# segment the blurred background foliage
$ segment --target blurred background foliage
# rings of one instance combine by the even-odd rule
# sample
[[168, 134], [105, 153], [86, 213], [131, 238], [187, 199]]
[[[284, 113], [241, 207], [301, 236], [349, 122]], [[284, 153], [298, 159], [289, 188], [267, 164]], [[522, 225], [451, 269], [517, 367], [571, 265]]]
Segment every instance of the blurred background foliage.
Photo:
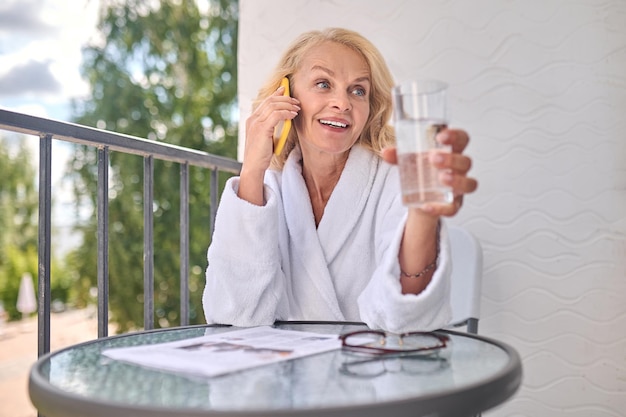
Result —
[[[83, 50], [82, 72], [91, 89], [91, 97], [72, 104], [72, 122], [236, 158], [237, 146], [237, 46], [238, 2], [227, 0], [164, 0], [157, 2], [138, 0], [102, 0], [97, 35]], [[109, 172], [109, 303], [110, 319], [122, 332], [143, 328], [143, 157], [111, 152]], [[5, 179], [0, 187], [0, 226], [3, 230], [0, 257], [0, 298], [12, 318], [19, 317], [14, 308], [20, 279], [8, 279], [27, 271], [37, 278], [37, 199], [35, 167], [23, 161], [31, 157], [24, 148], [19, 156], [0, 153], [0, 169]], [[94, 302], [93, 290], [97, 285], [96, 199], [97, 195], [97, 149], [85, 146], [76, 146], [67, 169], [67, 178], [72, 184], [77, 213], [87, 210], [91, 214], [80, 217], [75, 229], [82, 243], [52, 264], [53, 297], [80, 308]], [[180, 165], [154, 160], [154, 231], [155, 327], [169, 327], [180, 324], [180, 263], [179, 207]], [[210, 174], [208, 170], [190, 167], [190, 320], [191, 324], [204, 322], [201, 303], [207, 249], [210, 242]], [[17, 183], [7, 179], [7, 173], [16, 171], [11, 178], [22, 178]], [[229, 175], [220, 174], [220, 190]]]
[[[84, 50], [83, 72], [91, 87], [91, 99], [74, 104], [74, 122], [81, 124], [236, 158], [237, 141], [236, 106], [238, 3], [226, 0], [170, 0], [158, 2], [128, 0], [105, 2], [98, 28], [101, 38]], [[110, 317], [120, 332], [143, 327], [143, 157], [112, 152], [110, 160], [109, 219], [109, 260]], [[154, 231], [155, 327], [168, 327], [180, 323], [179, 197], [180, 165], [154, 160]], [[190, 323], [199, 323], [204, 320], [201, 303], [207, 247], [210, 241], [210, 171], [190, 167]], [[79, 278], [78, 287], [85, 289], [96, 286], [96, 212], [78, 227], [84, 243], [69, 255], [68, 264]], [[77, 147], [69, 171], [74, 178], [76, 203], [95, 207], [97, 179], [96, 148]], [[89, 294], [82, 290], [80, 304], [88, 302]]]
[[[0, 185], [0, 303], [9, 320], [19, 319], [23, 316], [16, 308], [21, 278], [26, 272], [32, 277], [37, 277], [38, 267], [38, 194], [36, 187], [37, 174], [31, 149], [27, 145], [28, 138], [22, 137], [15, 140], [0, 139], [0, 170], [2, 177]], [[76, 294], [71, 278], [61, 261], [55, 258], [51, 264], [51, 270], [55, 278], [51, 283], [51, 298], [59, 303], [68, 303]], [[36, 281], [33, 280], [33, 287], [36, 288]]]

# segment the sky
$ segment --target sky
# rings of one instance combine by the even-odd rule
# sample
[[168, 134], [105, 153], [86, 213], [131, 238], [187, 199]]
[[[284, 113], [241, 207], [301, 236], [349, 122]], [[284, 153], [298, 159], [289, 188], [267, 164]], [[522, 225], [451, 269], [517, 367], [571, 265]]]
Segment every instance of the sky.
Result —
[[[71, 121], [71, 99], [88, 96], [89, 91], [88, 84], [81, 78], [80, 69], [82, 58], [81, 48], [95, 36], [99, 0], [0, 0], [0, 108], [63, 121]], [[70, 230], [76, 216], [70, 184], [63, 180], [66, 162], [72, 152], [69, 144], [59, 141], [53, 141], [52, 185], [54, 198], [53, 214], [53, 226], [63, 238], [57, 240], [56, 250], [61, 254], [78, 243], [77, 238]], [[31, 149], [34, 164], [38, 169], [39, 140], [27, 140], [27, 144]], [[5, 137], [12, 137], [5, 132], [0, 132]]]
[[1, 0], [0, 5], [0, 107], [10, 110], [66, 121], [70, 120], [70, 99], [83, 97], [88, 94], [88, 86], [80, 75], [81, 49], [89, 40], [94, 38], [99, 0]]

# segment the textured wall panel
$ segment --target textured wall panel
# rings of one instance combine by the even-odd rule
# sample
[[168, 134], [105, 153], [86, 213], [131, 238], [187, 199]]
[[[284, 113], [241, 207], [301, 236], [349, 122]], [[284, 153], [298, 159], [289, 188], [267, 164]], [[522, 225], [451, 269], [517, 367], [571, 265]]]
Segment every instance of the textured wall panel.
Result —
[[241, 0], [239, 89], [242, 137], [252, 98], [287, 44], [302, 31], [340, 25], [363, 33], [382, 50], [396, 78], [435, 77], [450, 83], [451, 124], [468, 129], [473, 139], [467, 151], [474, 159], [473, 175], [481, 181], [479, 191], [467, 197], [464, 209], [452, 222], [465, 225], [480, 239], [485, 251], [481, 333], [508, 342], [518, 349], [524, 361], [525, 377], [521, 391], [503, 406], [484, 414], [491, 416], [626, 416], [626, 121], [626, 0], [427, 1], [375, 0]]

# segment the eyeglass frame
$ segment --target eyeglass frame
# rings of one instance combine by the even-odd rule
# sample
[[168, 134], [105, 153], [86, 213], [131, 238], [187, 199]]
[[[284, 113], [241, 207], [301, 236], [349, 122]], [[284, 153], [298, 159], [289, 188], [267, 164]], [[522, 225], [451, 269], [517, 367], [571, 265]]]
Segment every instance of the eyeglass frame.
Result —
[[[434, 332], [407, 332], [399, 334], [394, 334], [379, 330], [359, 330], [352, 332], [341, 334], [339, 337], [342, 343], [342, 348], [348, 351], [373, 354], [378, 355], [407, 354], [440, 350], [446, 347], [448, 342], [450, 339], [447, 335]], [[404, 337], [421, 335], [434, 337], [439, 341], [438, 345], [417, 348], [415, 349], [393, 349], [378, 347], [359, 345], [351, 345], [346, 343], [346, 339], [350, 337], [361, 335], [372, 334], [381, 336], [385, 340], [390, 334], [398, 337], [401, 343]]]

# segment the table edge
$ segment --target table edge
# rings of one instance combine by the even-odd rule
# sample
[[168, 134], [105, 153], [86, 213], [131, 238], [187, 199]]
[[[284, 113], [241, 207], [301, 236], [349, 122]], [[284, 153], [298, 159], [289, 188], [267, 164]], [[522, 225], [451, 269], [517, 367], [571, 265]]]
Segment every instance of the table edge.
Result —
[[[506, 343], [484, 336], [442, 328], [442, 332], [475, 339], [492, 344], [505, 351], [510, 359], [506, 366], [487, 380], [480, 381], [460, 389], [428, 394], [416, 399], [405, 399], [368, 404], [294, 410], [270, 410], [271, 414], [278, 417], [285, 416], [313, 417], [322, 414], [335, 417], [360, 417], [382, 413], [387, 417], [407, 415], [408, 410], [414, 411], [418, 406], [424, 415], [435, 413], [440, 416], [457, 415], [460, 410], [455, 404], [463, 404], [462, 411], [470, 415], [485, 411], [502, 403], [515, 394], [521, 384], [523, 373], [521, 359], [516, 350]], [[95, 339], [51, 352], [39, 358], [31, 368], [29, 373], [28, 390], [31, 401], [40, 414], [49, 417], [61, 416], [70, 417], [81, 417], [87, 414], [96, 417], [108, 417], [117, 413], [126, 414], [130, 411], [135, 417], [170, 417], [174, 415], [182, 417], [260, 417], [268, 414], [268, 410], [259, 411], [251, 410], [224, 411], [216, 410], [168, 408], [144, 406], [121, 405], [97, 399], [86, 399], [75, 394], [68, 393], [53, 386], [41, 376], [40, 367], [50, 357], [80, 346], [99, 342], [103, 339]], [[340, 325], [365, 325], [358, 322], [303, 321], [282, 321], [275, 324]], [[211, 325], [203, 324], [142, 331], [141, 334], [166, 331], [213, 327], [233, 327], [225, 325]], [[137, 335], [136, 332], [106, 337], [107, 340]]]

